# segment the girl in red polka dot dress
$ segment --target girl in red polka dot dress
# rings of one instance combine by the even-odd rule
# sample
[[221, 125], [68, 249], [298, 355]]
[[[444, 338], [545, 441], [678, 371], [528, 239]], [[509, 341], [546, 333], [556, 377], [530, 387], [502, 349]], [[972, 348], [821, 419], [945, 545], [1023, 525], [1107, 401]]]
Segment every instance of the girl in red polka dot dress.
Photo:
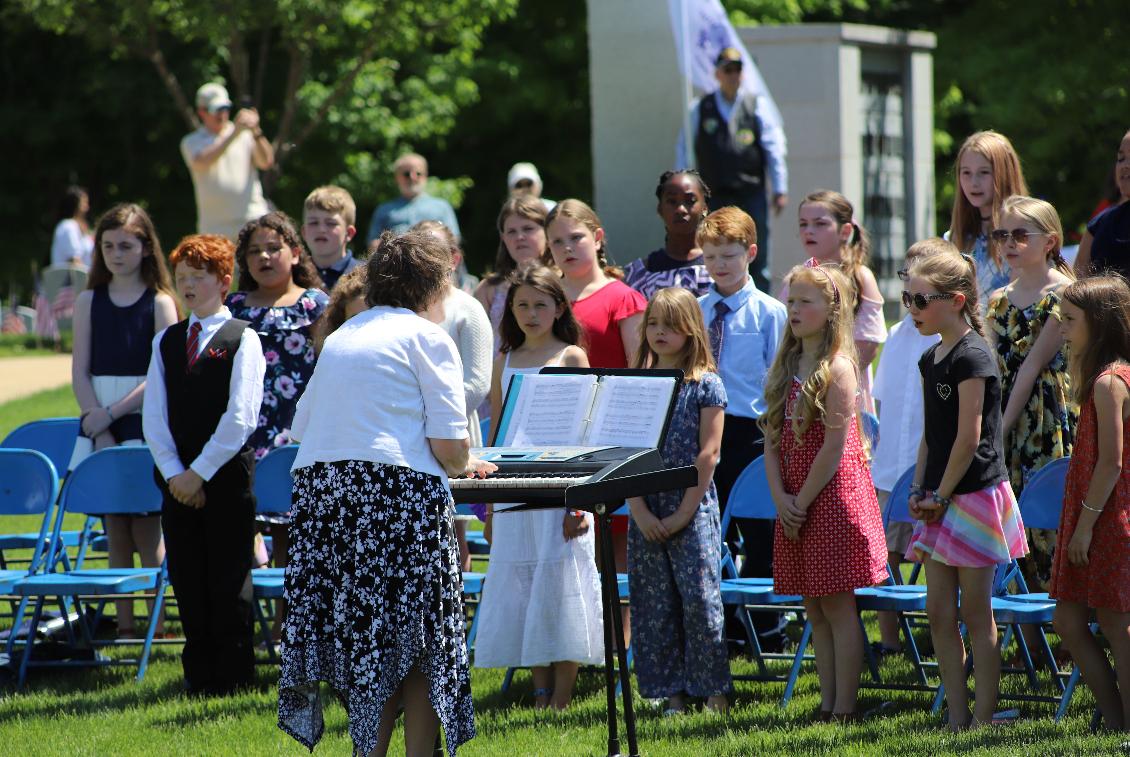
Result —
[[802, 595], [810, 623], [821, 692], [820, 720], [853, 720], [863, 656], [863, 640], [853, 590], [879, 583], [886, 577], [884, 533], [858, 417], [858, 372], [852, 335], [852, 288], [837, 266], [819, 266], [813, 259], [787, 276], [789, 325], [764, 386], [768, 409], [760, 421], [765, 434], [766, 477], [778, 512], [773, 547], [774, 591]]

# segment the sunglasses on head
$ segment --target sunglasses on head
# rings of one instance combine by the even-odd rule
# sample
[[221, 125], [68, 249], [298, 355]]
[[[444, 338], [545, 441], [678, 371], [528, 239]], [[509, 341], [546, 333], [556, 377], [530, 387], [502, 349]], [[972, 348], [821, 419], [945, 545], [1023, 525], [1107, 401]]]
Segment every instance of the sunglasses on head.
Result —
[[1027, 243], [1029, 237], [1042, 236], [1045, 232], [1032, 231], [1022, 228], [1010, 230], [1002, 229], [995, 229], [990, 232], [990, 236], [993, 241], [1003, 244], [1007, 242], [1010, 237], [1018, 245], [1022, 245]]
[[919, 293], [912, 294], [908, 291], [903, 290], [901, 298], [903, 306], [909, 310], [912, 306], [920, 311], [927, 308], [930, 303], [935, 300], [951, 299], [955, 296], [954, 293], [941, 293], [926, 295]]

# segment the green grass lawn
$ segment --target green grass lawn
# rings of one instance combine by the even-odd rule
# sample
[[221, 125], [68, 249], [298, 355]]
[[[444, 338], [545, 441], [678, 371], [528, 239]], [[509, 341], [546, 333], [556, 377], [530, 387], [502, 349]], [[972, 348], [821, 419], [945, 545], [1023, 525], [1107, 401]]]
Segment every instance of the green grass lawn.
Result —
[[[250, 755], [305, 754], [304, 749], [276, 728], [277, 667], [260, 665], [255, 690], [229, 698], [189, 699], [182, 696], [178, 644], [156, 647], [146, 679], [136, 683], [129, 668], [33, 671], [26, 691], [14, 692], [11, 677], [0, 671], [0, 748], [6, 754], [63, 755]], [[678, 718], [663, 718], [659, 709], [636, 699], [642, 755], [883, 754], [918, 756], [926, 754], [1030, 755], [1104, 755], [1130, 752], [1119, 734], [1090, 734], [1091, 697], [1084, 687], [1077, 692], [1069, 717], [1059, 725], [1053, 723], [1051, 705], [1021, 704], [1022, 716], [1016, 724], [950, 736], [929, 712], [930, 694], [862, 690], [861, 710], [892, 702], [883, 715], [865, 723], [847, 726], [809, 724], [819, 701], [815, 669], [807, 665], [790, 706], [781, 709], [782, 684], [737, 682], [732, 712], [726, 718], [700, 713]], [[503, 670], [472, 670], [478, 736], [459, 753], [469, 755], [602, 755], [606, 753], [604, 678], [595, 672], [582, 674], [573, 708], [562, 715], [534, 712], [529, 674], [519, 673], [507, 695], [500, 692]], [[59, 389], [0, 406], [0, 437], [25, 420], [76, 413], [70, 389]], [[344, 709], [335, 702], [326, 707], [326, 732], [319, 754], [348, 754], [351, 748]], [[882, 674], [895, 680], [910, 680], [911, 669], [905, 659], [885, 659]], [[0, 532], [32, 530], [37, 524], [0, 517]], [[1003, 689], [1015, 692], [1028, 689], [1023, 677], [1008, 676]], [[734, 673], [754, 673], [753, 663], [739, 659], [732, 664]], [[404, 753], [399, 730], [391, 753]], [[874, 618], [868, 618], [868, 631], [876, 639]]]

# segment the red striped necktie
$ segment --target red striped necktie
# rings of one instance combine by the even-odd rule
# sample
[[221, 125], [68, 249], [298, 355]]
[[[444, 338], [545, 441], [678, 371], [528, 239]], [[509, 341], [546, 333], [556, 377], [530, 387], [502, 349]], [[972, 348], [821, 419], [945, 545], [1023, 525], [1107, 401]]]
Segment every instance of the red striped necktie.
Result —
[[199, 337], [201, 330], [201, 323], [198, 321], [191, 324], [188, 337], [186, 349], [186, 358], [187, 356], [186, 370], [190, 370], [197, 361], [199, 354]]

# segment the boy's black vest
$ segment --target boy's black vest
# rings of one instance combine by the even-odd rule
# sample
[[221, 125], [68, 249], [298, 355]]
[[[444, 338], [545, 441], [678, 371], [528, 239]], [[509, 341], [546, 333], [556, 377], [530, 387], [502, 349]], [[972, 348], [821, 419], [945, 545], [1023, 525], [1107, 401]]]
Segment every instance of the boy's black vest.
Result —
[[187, 341], [188, 319], [168, 327], [161, 341], [160, 351], [165, 371], [169, 429], [174, 441], [182, 464], [187, 467], [200, 453], [214, 432], [229, 403], [231, 378], [235, 354], [239, 348], [243, 330], [250, 325], [247, 321], [232, 319], [223, 324], [210, 340], [191, 369], [187, 369]]
[[761, 139], [761, 123], [755, 113], [756, 97], [739, 92], [729, 123], [722, 117], [713, 93], [709, 93], [699, 101], [699, 123], [694, 145], [698, 170], [707, 184], [716, 191], [737, 191], [763, 188], [765, 178], [764, 155]]

